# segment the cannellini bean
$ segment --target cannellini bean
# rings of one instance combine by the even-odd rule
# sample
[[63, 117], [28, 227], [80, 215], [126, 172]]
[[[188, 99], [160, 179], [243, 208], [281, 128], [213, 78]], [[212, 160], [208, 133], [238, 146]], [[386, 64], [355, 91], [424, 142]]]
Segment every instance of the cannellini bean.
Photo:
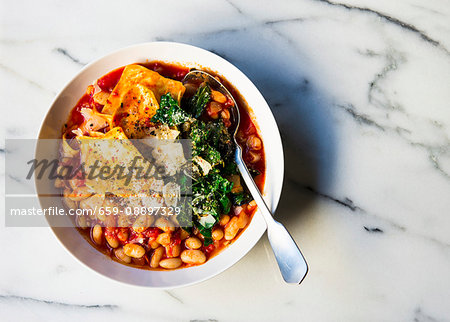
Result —
[[246, 142], [246, 137], [244, 136], [246, 136], [242, 130], [239, 130], [236, 135], [236, 137], [239, 143], [242, 144]]
[[159, 247], [161, 245], [156, 241], [157, 240], [153, 241], [150, 243], [150, 247], [153, 249], [155, 249]]
[[188, 248], [193, 249], [197, 249], [201, 247], [202, 245], [201, 241], [196, 237], [190, 237], [185, 240], [185, 244]]
[[120, 241], [124, 242], [128, 240], [129, 234], [127, 228], [123, 227], [121, 227], [118, 231], [117, 236]]
[[119, 245], [119, 239], [118, 241], [117, 237], [108, 235], [109, 234], [105, 234], [105, 238], [108, 244], [113, 248], [117, 248]]
[[180, 256], [181, 248], [180, 244], [176, 244], [178, 245], [170, 246], [171, 245], [165, 246], [166, 253], [168, 257], [176, 257]]
[[219, 114], [222, 110], [222, 106], [218, 103], [216, 102], [210, 102], [207, 108], [207, 112], [210, 117], [214, 119], [217, 119], [219, 115]]
[[221, 104], [222, 104], [226, 103], [227, 99], [225, 95], [218, 91], [212, 90], [211, 93], [211, 98], [215, 101]]
[[159, 234], [156, 240], [158, 243], [164, 246], [167, 246], [170, 242], [170, 237], [171, 237], [170, 233], [163, 233]]
[[221, 226], [225, 226], [230, 220], [230, 216], [228, 215], [225, 215], [221, 216], [219, 223]]
[[95, 243], [101, 246], [103, 238], [102, 240], [103, 232], [102, 227], [99, 225], [97, 224], [93, 227], [92, 232], [92, 237]]
[[224, 235], [224, 233], [222, 229], [218, 228], [217, 228], [212, 231], [212, 238], [217, 241], [222, 239]]
[[122, 247], [120, 248], [116, 248], [114, 251], [115, 256], [120, 260], [128, 264], [131, 263], [131, 257], [125, 254], [125, 253]]
[[170, 221], [165, 218], [160, 218], [156, 220], [155, 227], [157, 227], [167, 233], [168, 232], [173, 232], [175, 229], [173, 225]]
[[159, 262], [159, 265], [164, 268], [169, 269], [174, 269], [179, 267], [182, 263], [181, 259], [179, 258], [167, 258], [169, 259], [164, 259]]
[[252, 152], [253, 151], [249, 151], [247, 155], [248, 155], [249, 162], [252, 163], [256, 163], [261, 160], [261, 158], [260, 154]]
[[230, 113], [228, 109], [223, 109], [225, 110], [222, 110], [220, 114], [222, 119], [227, 120], [231, 119], [230, 118]]
[[260, 150], [262, 146], [262, 143], [260, 139], [255, 135], [250, 135], [247, 139], [246, 143], [247, 147], [248, 147], [253, 150]]
[[257, 204], [256, 206], [256, 201], [252, 200], [247, 206], [247, 211], [249, 212], [251, 212], [256, 208]]
[[181, 254], [181, 259], [184, 263], [191, 264], [201, 264], [205, 262], [206, 260], [206, 255], [200, 250], [184, 250]]
[[181, 229], [180, 234], [181, 241], [182, 240], [184, 240], [188, 238], [189, 236], [189, 232], [185, 231], [187, 230]]
[[247, 224], [249, 220], [249, 219], [245, 211], [240, 211], [242, 212], [238, 215], [238, 219], [237, 224], [239, 228], [240, 229], [244, 228]]
[[224, 232], [224, 236], [226, 240], [231, 240], [235, 237], [239, 230], [238, 221], [238, 217], [236, 216], [229, 221], [227, 225], [225, 225]]
[[137, 244], [130, 243], [123, 246], [124, 252], [126, 255], [135, 258], [141, 258], [145, 253], [145, 249], [141, 246]]
[[161, 247], [156, 248], [151, 256], [150, 265], [152, 268], [156, 268], [158, 267], [163, 256], [165, 251], [164, 247], [160, 246]]

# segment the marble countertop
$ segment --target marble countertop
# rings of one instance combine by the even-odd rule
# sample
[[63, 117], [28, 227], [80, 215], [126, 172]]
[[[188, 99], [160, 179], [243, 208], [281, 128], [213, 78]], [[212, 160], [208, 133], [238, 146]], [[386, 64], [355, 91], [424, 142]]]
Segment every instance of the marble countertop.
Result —
[[450, 321], [450, 6], [447, 0], [359, 0], [239, 1], [235, 0], [187, 1], [29, 1], [0, 0], [0, 55], [1, 103], [0, 151], [4, 152], [4, 138], [35, 138], [41, 122], [54, 96], [85, 64], [111, 51], [137, 43], [160, 40], [188, 43], [210, 50], [226, 58], [249, 76], [266, 98], [276, 118], [283, 137], [286, 161], [285, 186], [276, 217], [286, 225], [304, 252], [310, 267], [309, 275], [300, 286], [283, 284], [266, 236], [240, 261], [219, 276], [194, 286], [167, 291], [132, 287], [102, 278], [77, 262], [58, 243], [48, 228], [0, 228], [0, 315], [2, 321], [92, 320], [195, 321]]

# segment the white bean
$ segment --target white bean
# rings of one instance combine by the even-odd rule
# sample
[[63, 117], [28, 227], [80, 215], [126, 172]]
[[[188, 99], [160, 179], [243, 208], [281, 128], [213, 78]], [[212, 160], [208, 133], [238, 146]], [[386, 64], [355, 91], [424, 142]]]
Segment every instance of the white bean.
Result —
[[235, 237], [239, 230], [238, 219], [238, 217], [236, 216], [232, 218], [225, 227], [224, 232], [224, 236], [226, 240], [231, 240]]
[[168, 220], [164, 218], [160, 218], [156, 220], [155, 226], [159, 228], [165, 232], [173, 232], [175, 229], [172, 223]]
[[150, 265], [153, 268], [157, 268], [159, 265], [165, 250], [164, 247], [161, 246], [155, 249], [151, 258]]
[[99, 225], [97, 224], [93, 227], [92, 232], [92, 237], [95, 243], [101, 246], [103, 238], [102, 240], [103, 232], [102, 227]]
[[218, 228], [217, 228], [212, 231], [212, 238], [217, 241], [222, 239], [224, 235], [224, 233], [222, 229]]
[[211, 98], [215, 101], [221, 104], [222, 104], [226, 103], [227, 99], [225, 95], [218, 91], [212, 90], [211, 93]]
[[181, 259], [184, 263], [191, 264], [201, 264], [205, 262], [206, 260], [206, 255], [200, 250], [184, 250], [181, 254]]
[[108, 244], [113, 248], [117, 248], [119, 245], [119, 241], [116, 237], [107, 235], [108, 234], [105, 234], [105, 238]]
[[115, 256], [120, 260], [128, 264], [131, 263], [131, 257], [125, 254], [123, 249], [122, 247], [120, 248], [116, 248], [114, 251]]
[[225, 215], [221, 216], [219, 223], [221, 226], [225, 226], [230, 220], [230, 216], [228, 215]]
[[125, 245], [124, 244], [123, 250], [124, 248], [124, 253], [128, 256], [135, 258], [141, 258], [145, 253], [145, 249], [141, 246], [137, 244], [130, 243]]
[[176, 257], [180, 256], [181, 248], [181, 247], [178, 243], [177, 245], [171, 246], [169, 245], [164, 247], [166, 251], [167, 257]]
[[191, 249], [197, 249], [201, 247], [202, 245], [201, 241], [196, 237], [191, 237], [185, 240], [185, 242], [186, 246]]
[[156, 240], [158, 243], [164, 246], [167, 246], [170, 242], [171, 237], [170, 233], [162, 233], [160, 234], [159, 234]]
[[150, 243], [150, 247], [153, 249], [155, 249], [159, 247], [161, 245], [156, 241], [157, 240], [153, 241]]
[[253, 150], [260, 150], [262, 147], [262, 143], [260, 139], [255, 135], [252, 135], [248, 137], [246, 143], [247, 147], [248, 147]]
[[179, 258], [170, 258], [162, 260], [159, 263], [160, 266], [167, 269], [174, 269], [179, 267], [182, 263], [181, 259]]

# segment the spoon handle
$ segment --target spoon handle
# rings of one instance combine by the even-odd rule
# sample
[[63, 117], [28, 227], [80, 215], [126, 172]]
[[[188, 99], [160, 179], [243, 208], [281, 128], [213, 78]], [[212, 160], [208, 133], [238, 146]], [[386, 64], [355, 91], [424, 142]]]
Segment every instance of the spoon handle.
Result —
[[242, 148], [237, 144], [235, 155], [235, 160], [239, 170], [245, 183], [263, 216], [267, 224], [268, 230], [268, 238], [276, 258], [280, 270], [284, 280], [288, 283], [294, 283], [299, 284], [302, 282], [308, 271], [308, 266], [301, 252], [292, 237], [284, 226], [274, 219], [261, 194], [247, 168], [242, 158]]

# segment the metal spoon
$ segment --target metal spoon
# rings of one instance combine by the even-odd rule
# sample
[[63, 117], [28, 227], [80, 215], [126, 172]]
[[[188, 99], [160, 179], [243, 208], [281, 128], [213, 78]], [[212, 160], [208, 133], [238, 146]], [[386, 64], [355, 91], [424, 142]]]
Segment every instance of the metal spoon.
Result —
[[236, 101], [226, 87], [219, 82], [218, 80], [208, 73], [203, 71], [194, 70], [187, 73], [183, 80], [183, 83], [193, 81], [199, 83], [207, 83], [212, 89], [217, 90], [228, 97], [233, 101], [234, 105], [231, 109], [234, 127], [233, 137], [236, 147], [235, 158], [238, 168], [245, 183], [263, 216], [267, 224], [269, 242], [275, 255], [281, 273], [285, 282], [300, 284], [308, 272], [308, 266], [301, 252], [293, 239], [285, 227], [274, 219], [262, 196], [244, 162], [242, 156], [242, 149], [236, 139], [236, 134], [238, 130], [240, 121], [240, 113]]

